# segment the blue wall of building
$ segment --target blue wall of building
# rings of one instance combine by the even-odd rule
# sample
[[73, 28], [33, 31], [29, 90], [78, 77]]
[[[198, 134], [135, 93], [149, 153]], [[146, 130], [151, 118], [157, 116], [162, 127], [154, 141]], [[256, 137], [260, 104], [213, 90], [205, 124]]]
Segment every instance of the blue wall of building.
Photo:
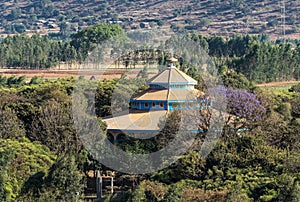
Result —
[[145, 100], [147, 101], [132, 101], [131, 103], [131, 107], [132, 109], [141, 110], [149, 111], [150, 110], [167, 110], [167, 101], [163, 100], [164, 101], [151, 101]]
[[134, 100], [136, 101], [131, 101], [131, 108], [137, 110], [143, 110], [147, 111], [152, 110], [187, 110], [191, 109], [192, 110], [197, 109], [201, 109], [201, 110], [205, 109], [212, 108], [212, 100], [207, 100], [187, 101], [180, 101], [176, 100], [168, 101], [164, 100], [160, 101], [140, 100], [138, 101]]

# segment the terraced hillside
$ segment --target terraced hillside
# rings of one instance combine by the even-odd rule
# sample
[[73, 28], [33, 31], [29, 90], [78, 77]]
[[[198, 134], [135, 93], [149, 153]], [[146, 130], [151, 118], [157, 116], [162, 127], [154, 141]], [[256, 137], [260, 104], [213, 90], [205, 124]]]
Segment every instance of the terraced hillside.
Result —
[[[300, 19], [299, 15], [300, 5], [300, 0], [252, 0], [248, 1], [242, 0], [232, 0], [228, 1], [222, 0], [203, 1], [189, 0], [150, 0], [146, 1], [128, 0], [70, 0], [66, 1], [50, 0], [16, 0], [12, 1], [2, 1], [0, 8], [0, 30], [3, 34], [20, 32], [38, 32], [44, 34], [51, 32], [59, 32], [63, 34], [74, 32], [81, 28], [101, 22], [120, 23], [124, 29], [147, 29], [156, 27], [165, 28], [170, 28], [175, 31], [184, 29], [189, 30], [196, 30], [203, 34], [228, 36], [235, 33], [248, 33], [253, 34], [264, 33], [268, 34], [272, 37], [281, 37], [285, 31], [287, 37], [294, 38], [299, 38], [300, 34]], [[284, 23], [285, 29], [282, 28]]]

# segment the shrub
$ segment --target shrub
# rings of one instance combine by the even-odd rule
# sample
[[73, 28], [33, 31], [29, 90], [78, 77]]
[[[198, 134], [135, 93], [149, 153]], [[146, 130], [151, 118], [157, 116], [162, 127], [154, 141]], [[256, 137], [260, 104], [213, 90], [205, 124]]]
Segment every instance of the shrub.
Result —
[[[1, 176], [4, 181], [5, 193], [4, 199], [9, 201], [10, 200], [16, 200], [21, 193], [23, 189], [26, 189], [27, 183], [26, 183], [30, 178], [32, 176], [40, 172], [47, 172], [47, 170], [52, 164], [55, 158], [55, 156], [50, 152], [48, 148], [36, 142], [32, 143], [24, 138], [19, 141], [7, 139], [0, 139], [0, 156], [3, 160], [5, 153], [9, 152], [11, 156], [7, 162], [6, 165], [1, 168]], [[35, 194], [31, 192], [27, 192], [26, 195], [30, 195]]]
[[289, 90], [289, 92], [300, 92], [300, 83], [297, 84], [292, 86]]

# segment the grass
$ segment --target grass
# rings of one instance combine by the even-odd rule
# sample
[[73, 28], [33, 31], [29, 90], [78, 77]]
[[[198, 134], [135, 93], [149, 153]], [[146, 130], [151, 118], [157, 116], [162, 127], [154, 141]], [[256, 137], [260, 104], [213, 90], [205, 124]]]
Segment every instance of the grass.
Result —
[[285, 84], [287, 85], [279, 86], [273, 86], [261, 87], [261, 88], [270, 90], [271, 91], [276, 93], [277, 92], [288, 92], [288, 90], [295, 84]]
[[273, 93], [277, 96], [283, 96], [288, 98], [292, 98], [292, 96], [296, 93], [292, 92], [289, 92], [289, 89], [294, 85], [296, 84], [282, 84], [284, 85], [276, 86], [262, 86], [259, 88], [265, 89]]

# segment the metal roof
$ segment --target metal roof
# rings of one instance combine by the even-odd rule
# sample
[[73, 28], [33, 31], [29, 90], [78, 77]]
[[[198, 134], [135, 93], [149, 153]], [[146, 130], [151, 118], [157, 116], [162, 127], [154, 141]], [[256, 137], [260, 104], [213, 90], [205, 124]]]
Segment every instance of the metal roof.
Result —
[[[160, 111], [148, 111], [129, 113], [121, 115], [117, 115], [113, 117], [104, 117], [103, 120], [107, 125], [108, 130], [112, 132], [120, 132], [120, 131], [124, 133], [129, 132], [127, 133], [135, 132], [139, 133], [160, 131], [162, 129], [159, 125], [164, 123], [167, 117], [169, 112], [165, 110]], [[185, 115], [184, 122], [180, 130], [187, 129], [187, 125], [184, 124], [189, 124], [189, 128], [190, 126], [194, 132], [202, 132], [198, 129], [199, 125], [203, 120], [195, 110], [184, 110]], [[229, 114], [226, 112], [219, 113], [216, 109], [210, 109], [212, 116], [212, 125], [216, 121], [224, 120], [224, 121], [228, 119]], [[212, 131], [216, 132], [218, 130], [211, 128]], [[204, 114], [208, 112], [208, 110], [204, 110]]]
[[174, 66], [171, 66], [152, 78], [147, 81], [147, 84], [151, 85], [152, 84], [182, 84], [197, 85], [197, 81], [186, 74], [178, 69]]
[[103, 121], [107, 123], [107, 128], [110, 130], [132, 131], [156, 131], [160, 130], [158, 124], [160, 120], [166, 117], [167, 111], [163, 110], [164, 111], [154, 111], [138, 112], [125, 114], [118, 116], [117, 116], [110, 118], [103, 118]]
[[145, 100], [153, 101], [158, 100], [156, 101], [171, 100], [176, 100], [180, 101], [191, 100], [196, 100], [198, 96], [204, 95], [204, 93], [203, 92], [196, 89], [191, 90], [187, 89], [174, 89], [156, 90], [150, 89], [140, 94], [131, 100], [136, 100], [138, 101]]
[[135, 99], [134, 97], [133, 100], [159, 100], [157, 101], [163, 100], [167, 100], [168, 91], [167, 89], [163, 90], [153, 90], [149, 89], [139, 96], [138, 95]]

